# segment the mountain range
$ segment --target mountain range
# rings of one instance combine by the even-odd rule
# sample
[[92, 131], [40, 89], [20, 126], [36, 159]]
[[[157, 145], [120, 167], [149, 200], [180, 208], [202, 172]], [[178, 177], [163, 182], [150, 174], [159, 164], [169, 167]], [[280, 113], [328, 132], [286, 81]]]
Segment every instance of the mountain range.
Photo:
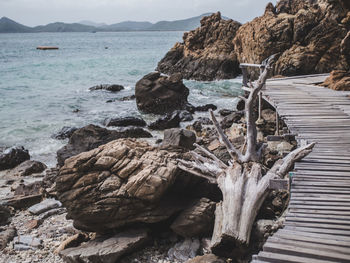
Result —
[[[168, 21], [160, 21], [156, 23], [146, 22], [126, 21], [109, 25], [102, 23], [97, 23], [89, 21], [81, 21], [78, 23], [69, 23], [57, 22], [34, 27], [28, 27], [6, 17], [2, 17], [0, 20], [0, 33], [25, 33], [48, 32], [107, 32], [130, 31], [187, 31], [192, 30], [200, 26], [200, 21], [202, 17], [210, 15], [212, 13], [208, 13], [198, 16], [182, 20]], [[227, 20], [229, 18], [223, 17]]]

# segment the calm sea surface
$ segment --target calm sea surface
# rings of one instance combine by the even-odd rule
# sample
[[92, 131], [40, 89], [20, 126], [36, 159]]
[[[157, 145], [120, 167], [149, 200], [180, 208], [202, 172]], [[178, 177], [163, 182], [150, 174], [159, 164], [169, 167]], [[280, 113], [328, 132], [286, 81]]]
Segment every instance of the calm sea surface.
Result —
[[[33, 159], [42, 161], [51, 166], [55, 165], [55, 152], [67, 141], [59, 141], [50, 137], [64, 126], [74, 126], [78, 127], [92, 123], [99, 124], [107, 117], [120, 116], [141, 116], [137, 109], [135, 101], [118, 101], [111, 103], [105, 103], [109, 99], [120, 98], [134, 94], [134, 85], [139, 79], [156, 68], [157, 63], [177, 41], [181, 41], [183, 32], [119, 32], [115, 33], [57, 33], [17, 34], [0, 34], [0, 146], [22, 145], [28, 149]], [[185, 85], [190, 89], [189, 102], [195, 105], [213, 103], [222, 108], [232, 108], [234, 104], [234, 98], [240, 91], [239, 79], [234, 80], [207, 82], [185, 81]], [[89, 91], [89, 87], [101, 84], [121, 84], [127, 88], [119, 93], [112, 93], [104, 91]], [[39, 45], [59, 46], [59, 50], [46, 51], [36, 50]], [[155, 118], [150, 115], [141, 115], [147, 122]], [[79, 113], [73, 113], [77, 108]]]

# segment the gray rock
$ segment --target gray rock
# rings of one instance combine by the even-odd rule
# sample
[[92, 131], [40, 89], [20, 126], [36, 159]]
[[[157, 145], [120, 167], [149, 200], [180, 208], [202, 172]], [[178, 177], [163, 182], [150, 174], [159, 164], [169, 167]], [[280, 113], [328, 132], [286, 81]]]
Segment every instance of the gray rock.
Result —
[[204, 236], [211, 233], [213, 229], [215, 215], [214, 215], [216, 204], [208, 199], [206, 198], [202, 198], [195, 202], [182, 212], [175, 220], [171, 225], [171, 229], [176, 233], [184, 237], [193, 237]]
[[64, 126], [62, 129], [52, 136], [54, 138], [59, 140], [63, 140], [71, 137], [71, 135], [79, 128], [75, 127], [72, 127]]
[[29, 212], [35, 215], [38, 215], [49, 210], [57, 208], [62, 206], [61, 202], [58, 201], [54, 199], [46, 199], [44, 200], [38, 204], [36, 204], [32, 206], [28, 209]]
[[194, 239], [188, 238], [181, 242], [175, 244], [174, 247], [170, 248], [168, 252], [168, 256], [170, 260], [177, 260], [181, 262], [184, 262], [196, 256], [200, 247], [200, 242], [198, 239]]
[[195, 107], [195, 111], [208, 111], [209, 109], [216, 110], [217, 108], [217, 106], [213, 104], [208, 104], [204, 105], [198, 106]]
[[15, 245], [17, 244], [27, 246], [34, 248], [38, 248], [42, 246], [42, 242], [44, 242], [40, 239], [36, 238], [29, 235], [22, 235], [15, 237], [13, 240]]
[[162, 130], [179, 127], [181, 121], [180, 116], [178, 111], [176, 111], [171, 114], [168, 114], [164, 116], [159, 118], [154, 122], [151, 123], [148, 127], [153, 130]]
[[145, 244], [148, 238], [147, 231], [143, 229], [137, 230], [136, 228], [135, 230], [125, 231], [114, 236], [110, 238], [98, 238], [94, 240], [88, 242], [78, 247], [65, 249], [59, 253], [62, 258], [67, 262], [72, 263], [115, 263], [123, 254], [129, 253]]
[[22, 251], [33, 250], [36, 248], [27, 245], [19, 244], [14, 244], [14, 250], [18, 251]]
[[23, 147], [13, 147], [7, 149], [0, 152], [0, 171], [8, 169], [13, 168], [25, 161], [30, 159], [30, 156], [28, 150], [27, 150]]
[[95, 86], [94, 86], [88, 89], [92, 91], [99, 90], [104, 90], [113, 92], [117, 92], [122, 90], [125, 88], [121, 85], [115, 84], [103, 84]]
[[46, 169], [48, 167], [43, 163], [38, 161], [28, 160], [23, 162], [14, 168], [11, 172], [12, 175], [19, 176], [26, 176], [30, 175], [34, 173], [40, 173]]
[[111, 118], [107, 118], [104, 122], [104, 123], [107, 127], [114, 126], [120, 127], [133, 126], [138, 126], [142, 127], [146, 126], [146, 122], [141, 118], [135, 117], [129, 116], [131, 117], [123, 117]]
[[47, 211], [43, 213], [39, 216], [38, 220], [43, 220], [53, 215], [61, 214], [67, 211], [66, 210], [65, 208], [54, 208], [56, 209], [52, 209]]
[[193, 144], [195, 143], [196, 139], [196, 135], [191, 131], [183, 129], [175, 128], [171, 129], [168, 129], [164, 131], [164, 136], [163, 143], [162, 143], [165, 147], [166, 145], [179, 146], [188, 149], [192, 149], [194, 148]]

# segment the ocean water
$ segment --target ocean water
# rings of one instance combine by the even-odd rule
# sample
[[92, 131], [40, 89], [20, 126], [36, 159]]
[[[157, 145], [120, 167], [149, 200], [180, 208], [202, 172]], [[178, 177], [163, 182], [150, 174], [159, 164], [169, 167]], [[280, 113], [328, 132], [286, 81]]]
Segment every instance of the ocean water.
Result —
[[[68, 141], [53, 140], [52, 135], [64, 126], [73, 126], [80, 127], [91, 123], [101, 124], [105, 118], [119, 116], [141, 116], [147, 121], [153, 120], [155, 116], [140, 113], [137, 109], [135, 101], [116, 101], [112, 103], [105, 103], [111, 99], [120, 98], [134, 94], [135, 83], [146, 74], [154, 70], [158, 62], [177, 41], [181, 41], [183, 32], [127, 32], [101, 33], [48, 33], [26, 34], [0, 34], [0, 146], [8, 146], [21, 145], [28, 149], [33, 159], [40, 160], [52, 167], [56, 162], [56, 151]], [[189, 102], [195, 105], [202, 105], [208, 103], [214, 103], [220, 108], [234, 108], [235, 98], [240, 92], [240, 79], [208, 82], [185, 81], [185, 85], [190, 89]], [[118, 93], [112, 93], [104, 91], [89, 91], [89, 87], [101, 84], [121, 84], [126, 89]], [[59, 50], [44, 51], [35, 49], [40, 45], [58, 46]]]

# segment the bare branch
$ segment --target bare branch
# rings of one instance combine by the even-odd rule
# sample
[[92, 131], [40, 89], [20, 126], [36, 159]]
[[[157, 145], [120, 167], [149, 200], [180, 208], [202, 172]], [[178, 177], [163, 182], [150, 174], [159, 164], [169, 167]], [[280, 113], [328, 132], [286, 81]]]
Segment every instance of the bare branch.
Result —
[[215, 116], [212, 110], [210, 108], [209, 112], [212, 120], [218, 132], [220, 140], [226, 147], [230, 155], [234, 160], [238, 158], [238, 160], [241, 160], [243, 156], [242, 155], [240, 151], [234, 147], [232, 143], [231, 143], [222, 129]]
[[196, 146], [196, 150], [197, 150], [208, 157], [215, 161], [220, 167], [220, 168], [225, 169], [227, 168], [227, 165], [218, 158], [213, 154], [207, 150], [203, 147], [195, 143], [194, 142], [194, 146]]

